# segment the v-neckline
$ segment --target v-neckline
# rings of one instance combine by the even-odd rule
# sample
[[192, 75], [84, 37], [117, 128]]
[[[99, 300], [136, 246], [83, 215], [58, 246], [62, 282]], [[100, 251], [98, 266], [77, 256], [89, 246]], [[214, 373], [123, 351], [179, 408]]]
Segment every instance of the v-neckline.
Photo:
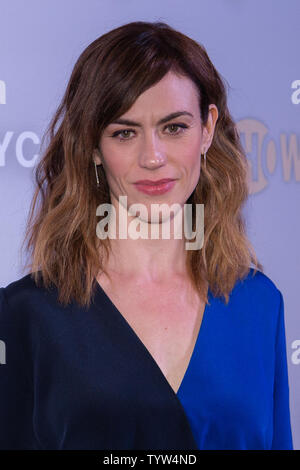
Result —
[[194, 346], [189, 362], [179, 386], [176, 393], [156, 361], [146, 346], [124, 316], [119, 310], [105, 291], [100, 284], [97, 279], [95, 279], [96, 285], [96, 292], [105, 300], [106, 304], [114, 310], [120, 320], [128, 331], [134, 338], [136, 342], [140, 346], [146, 357], [150, 360], [154, 367], [158, 372], [162, 379], [167, 385], [173, 395], [178, 399], [181, 392], [190, 372], [195, 359], [196, 352], [199, 348], [200, 339], [204, 333], [203, 331], [207, 322], [207, 318], [208, 308], [211, 306], [212, 300], [212, 294], [208, 286], [207, 297], [210, 305], [206, 304], [205, 305], [200, 325]]

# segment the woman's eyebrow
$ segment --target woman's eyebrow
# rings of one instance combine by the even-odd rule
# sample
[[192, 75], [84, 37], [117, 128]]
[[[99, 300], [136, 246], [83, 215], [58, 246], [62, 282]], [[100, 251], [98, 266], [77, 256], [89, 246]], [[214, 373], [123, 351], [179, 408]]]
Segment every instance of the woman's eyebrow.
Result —
[[[187, 115], [193, 117], [195, 117], [190, 112], [184, 111], [178, 111], [170, 114], [161, 119], [156, 123], [159, 125], [165, 123], [173, 119], [183, 115]], [[119, 124], [131, 126], [141, 127], [143, 126], [139, 123], [131, 120], [120, 118], [112, 122], [111, 124]]]

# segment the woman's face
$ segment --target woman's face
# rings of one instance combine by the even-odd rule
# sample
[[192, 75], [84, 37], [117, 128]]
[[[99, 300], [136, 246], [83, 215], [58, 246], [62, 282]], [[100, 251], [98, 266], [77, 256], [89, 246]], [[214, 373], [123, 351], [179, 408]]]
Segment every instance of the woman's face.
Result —
[[[127, 195], [127, 207], [134, 203], [141, 203], [145, 205], [150, 215], [152, 203], [160, 204], [164, 203], [170, 206], [175, 203], [179, 203], [181, 207], [185, 204], [197, 184], [200, 174], [200, 154], [208, 149], [212, 139], [214, 128], [218, 113], [215, 105], [211, 105], [207, 127], [201, 128], [200, 114], [197, 89], [193, 81], [188, 78], [169, 72], [161, 81], [141, 94], [129, 110], [116, 121], [108, 125], [103, 131], [99, 144], [100, 153], [95, 150], [94, 161], [98, 164], [102, 163], [110, 189], [112, 204], [116, 204], [120, 195]], [[141, 180], [150, 180], [155, 182], [165, 178], [174, 180], [169, 186], [163, 185], [153, 187], [136, 183]]]

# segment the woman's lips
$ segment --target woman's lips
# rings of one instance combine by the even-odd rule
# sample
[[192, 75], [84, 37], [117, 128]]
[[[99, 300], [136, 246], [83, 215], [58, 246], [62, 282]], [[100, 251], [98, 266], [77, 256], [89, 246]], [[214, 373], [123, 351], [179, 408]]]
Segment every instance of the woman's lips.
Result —
[[149, 182], [140, 182], [134, 183], [135, 187], [140, 191], [146, 194], [151, 195], [158, 195], [163, 194], [172, 189], [176, 182], [176, 180], [163, 180], [160, 182], [153, 183]]

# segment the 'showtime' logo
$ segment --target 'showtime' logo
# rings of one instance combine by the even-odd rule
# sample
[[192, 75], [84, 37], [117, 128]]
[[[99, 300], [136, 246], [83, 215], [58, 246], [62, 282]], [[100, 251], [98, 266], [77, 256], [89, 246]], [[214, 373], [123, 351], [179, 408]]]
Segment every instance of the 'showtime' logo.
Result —
[[263, 190], [269, 183], [268, 178], [276, 169], [276, 167], [279, 163], [284, 182], [293, 180], [300, 182], [300, 154], [297, 137], [297, 134], [294, 133], [289, 136], [285, 133], [281, 133], [279, 137], [279, 143], [269, 135], [269, 130], [263, 123], [256, 119], [243, 119], [237, 122], [237, 126], [247, 158], [249, 169], [249, 184], [251, 193], [257, 193]]

